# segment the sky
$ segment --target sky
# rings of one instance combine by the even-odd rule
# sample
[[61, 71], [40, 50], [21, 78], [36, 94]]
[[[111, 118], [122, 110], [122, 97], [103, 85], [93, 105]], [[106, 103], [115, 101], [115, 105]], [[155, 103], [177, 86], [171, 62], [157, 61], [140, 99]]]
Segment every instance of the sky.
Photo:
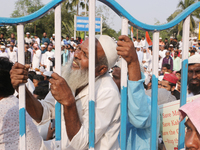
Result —
[[[177, 6], [180, 0], [115, 0], [124, 8], [134, 17], [138, 20], [144, 23], [149, 24], [155, 24], [158, 20], [162, 24], [167, 22], [167, 18], [177, 9]], [[16, 0], [7, 0], [1, 2], [0, 17], [10, 17], [14, 9]], [[119, 31], [121, 27], [121, 18], [117, 15], [111, 10], [110, 11], [110, 18], [108, 24], [109, 22], [110, 27], [116, 30], [117, 31]], [[44, 5], [52, 0], [41, 0]], [[105, 5], [100, 2], [97, 1], [96, 6], [97, 4], [97, 8], [100, 5]]]

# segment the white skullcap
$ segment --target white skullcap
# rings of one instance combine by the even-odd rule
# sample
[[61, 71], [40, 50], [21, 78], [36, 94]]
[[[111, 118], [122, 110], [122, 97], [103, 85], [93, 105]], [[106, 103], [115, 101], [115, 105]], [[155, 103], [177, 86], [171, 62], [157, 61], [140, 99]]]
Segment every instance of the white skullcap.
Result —
[[117, 60], [118, 56], [116, 48], [117, 46], [116, 42], [110, 37], [106, 35], [97, 35], [95, 36], [97, 40], [98, 40], [102, 47], [105, 53], [108, 63], [108, 70], [113, 67]]
[[52, 36], [55, 36], [55, 34], [52, 34]]
[[171, 36], [169, 37], [173, 39], [173, 37]]
[[194, 55], [188, 58], [188, 64], [195, 64], [200, 63], [200, 55], [196, 54], [197, 55]]
[[30, 34], [28, 31], [26, 34]]
[[6, 48], [3, 44], [1, 47], [1, 49], [5, 49]]
[[136, 48], [142, 48], [140, 46], [136, 46]]
[[45, 71], [43, 74], [43, 75], [51, 77], [51, 76], [53, 72], [51, 71]]
[[168, 45], [171, 47], [173, 47], [173, 44]]
[[73, 38], [75, 37], [70, 37]]
[[197, 39], [197, 37], [194, 37], [194, 39]]
[[44, 48], [46, 46], [44, 44], [40, 46]]
[[161, 37], [158, 39], [163, 39]]
[[9, 47], [12, 45], [8, 44], [6, 45]]

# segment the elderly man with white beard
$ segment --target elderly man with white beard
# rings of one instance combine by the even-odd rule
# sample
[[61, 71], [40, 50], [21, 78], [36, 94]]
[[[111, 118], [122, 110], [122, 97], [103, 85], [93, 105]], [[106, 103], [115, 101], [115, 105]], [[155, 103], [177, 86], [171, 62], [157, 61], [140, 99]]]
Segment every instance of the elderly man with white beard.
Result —
[[[73, 61], [68, 64], [63, 69], [62, 77], [55, 73], [52, 74], [52, 79], [50, 79], [51, 85], [51, 91], [44, 100], [40, 102], [26, 89], [26, 108], [31, 117], [39, 124], [44, 124], [49, 120], [55, 118], [55, 99], [63, 105], [62, 124], [62, 150], [84, 150], [88, 149], [88, 123], [89, 125], [88, 110], [88, 72], [89, 54], [88, 47], [89, 39], [86, 39], [75, 52]], [[96, 102], [95, 107], [95, 150], [119, 150], [119, 145], [117, 139], [119, 133], [120, 121], [120, 95], [116, 85], [108, 73], [108, 71], [115, 63], [118, 57], [116, 49], [116, 44], [114, 40], [108, 36], [103, 35], [99, 36], [96, 36], [96, 50], [95, 75], [96, 79], [95, 86], [95, 98]], [[18, 88], [19, 84], [27, 82], [27, 71], [29, 67], [16, 63], [13, 67], [10, 73], [13, 86], [16, 90]]]

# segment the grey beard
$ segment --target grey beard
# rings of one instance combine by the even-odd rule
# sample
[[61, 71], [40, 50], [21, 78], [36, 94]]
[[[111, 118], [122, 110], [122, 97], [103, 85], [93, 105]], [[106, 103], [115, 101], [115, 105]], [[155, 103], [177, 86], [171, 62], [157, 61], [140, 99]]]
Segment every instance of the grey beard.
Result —
[[[62, 69], [62, 76], [66, 81], [74, 94], [75, 94], [76, 90], [79, 88], [84, 86], [88, 84], [89, 80], [88, 77], [89, 77], [88, 73], [88, 69], [84, 70], [78, 69], [80, 70], [72, 70], [72, 65], [73, 59], [71, 59]], [[79, 66], [80, 68], [80, 63]]]

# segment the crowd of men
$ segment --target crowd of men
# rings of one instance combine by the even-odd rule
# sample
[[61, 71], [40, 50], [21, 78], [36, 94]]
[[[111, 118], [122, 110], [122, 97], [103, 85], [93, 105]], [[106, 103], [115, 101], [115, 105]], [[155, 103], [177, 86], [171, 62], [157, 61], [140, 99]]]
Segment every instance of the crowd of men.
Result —
[[[54, 137], [55, 128], [53, 124], [55, 116], [55, 100], [59, 102], [63, 107], [62, 117], [61, 121], [62, 127], [62, 150], [84, 150], [89, 149], [89, 135], [88, 131], [89, 125], [88, 98], [88, 71], [89, 61], [88, 38], [83, 41], [79, 38], [69, 40], [68, 36], [61, 39], [62, 60], [61, 65], [63, 65], [62, 72], [62, 77], [53, 72], [55, 64], [55, 34], [50, 39], [45, 32], [41, 40], [36, 34], [33, 38], [27, 31], [25, 41], [25, 65], [19, 64], [17, 60], [18, 51], [17, 42], [13, 33], [9, 39], [5, 39], [2, 33], [0, 40], [1, 45], [0, 60], [0, 112], [2, 115], [0, 118], [0, 149], [19, 149], [19, 116], [18, 88], [20, 84], [26, 83], [26, 107], [27, 115], [26, 122], [27, 126], [26, 130], [27, 134], [27, 148], [37, 150], [51, 150], [56, 148]], [[116, 150], [120, 149], [120, 102], [121, 59], [124, 58], [127, 63], [128, 71], [127, 77], [128, 81], [128, 108], [127, 137], [126, 150], [146, 150], [150, 149], [151, 120], [151, 96], [152, 55], [153, 51], [152, 46], [145, 48], [145, 41], [144, 37], [138, 39], [134, 38], [133, 41], [128, 37], [123, 35], [119, 37], [117, 42], [107, 35], [96, 35], [95, 78], [95, 149], [100, 150]], [[181, 69], [182, 41], [178, 42], [176, 38], [170, 37], [170, 41], [160, 38], [159, 45], [159, 62], [158, 103], [159, 105], [180, 99], [181, 77]], [[185, 124], [187, 128], [185, 140], [185, 145], [187, 149], [200, 149], [200, 120], [198, 116], [200, 104], [200, 98], [180, 108], [180, 117], [182, 121], [187, 115], [188, 118]], [[189, 60], [188, 58], [188, 97], [200, 94], [200, 56], [199, 52], [200, 42], [195, 38], [190, 40], [190, 46], [188, 49]], [[158, 112], [157, 119], [157, 138], [159, 138], [160, 116]], [[164, 145], [160, 141], [158, 149], [165, 149]]]

